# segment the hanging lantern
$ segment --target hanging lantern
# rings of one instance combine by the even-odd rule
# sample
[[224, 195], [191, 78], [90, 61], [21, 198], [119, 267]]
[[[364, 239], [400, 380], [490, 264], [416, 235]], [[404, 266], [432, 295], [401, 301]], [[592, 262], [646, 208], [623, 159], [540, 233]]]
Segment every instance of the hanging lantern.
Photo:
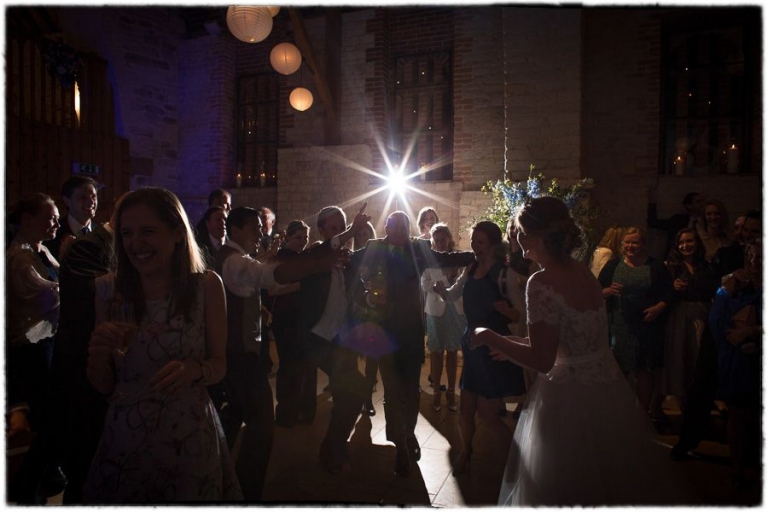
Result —
[[270, 14], [273, 18], [279, 13], [280, 9], [280, 7], [278, 6], [267, 6], [267, 7], [269, 10]]
[[230, 6], [227, 11], [227, 24], [230, 31], [237, 39], [249, 43], [257, 43], [264, 40], [270, 34], [273, 25], [273, 21], [268, 8], [261, 6]]
[[272, 66], [277, 72], [285, 75], [289, 75], [297, 71], [301, 65], [302, 61], [302, 57], [298, 48], [291, 43], [285, 42], [277, 45], [273, 48], [270, 54], [270, 62]]
[[289, 97], [289, 102], [293, 108], [299, 111], [305, 111], [311, 107], [313, 103], [313, 95], [308, 89], [301, 87], [296, 87], [291, 93]]

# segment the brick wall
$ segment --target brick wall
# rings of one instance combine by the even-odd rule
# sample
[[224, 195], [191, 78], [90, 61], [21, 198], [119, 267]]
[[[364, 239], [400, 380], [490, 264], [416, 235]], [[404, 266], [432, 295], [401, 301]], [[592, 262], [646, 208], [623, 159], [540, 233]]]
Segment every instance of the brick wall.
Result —
[[504, 38], [506, 159], [506, 169], [511, 180], [527, 179], [530, 164], [535, 165], [538, 172], [542, 172], [549, 178], [572, 178], [581, 176], [580, 168], [582, 75], [580, 67], [582, 62], [581, 42], [582, 38], [581, 9], [559, 8], [531, 8], [505, 7], [504, 12]]
[[176, 190], [179, 131], [179, 100], [178, 96], [179, 74], [179, 44], [184, 28], [182, 20], [163, 9], [122, 7], [124, 8], [63, 8], [56, 11], [63, 30], [87, 45], [108, 62], [108, 75], [113, 85], [116, 104], [117, 134], [130, 139], [130, 156], [152, 159], [154, 172], [151, 176], [137, 176], [132, 179], [131, 188], [150, 184]]

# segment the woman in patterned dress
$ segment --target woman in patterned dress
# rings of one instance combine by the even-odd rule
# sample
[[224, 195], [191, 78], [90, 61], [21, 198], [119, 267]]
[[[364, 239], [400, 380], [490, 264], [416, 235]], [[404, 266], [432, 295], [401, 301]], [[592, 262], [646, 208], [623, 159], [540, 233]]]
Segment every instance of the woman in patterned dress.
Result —
[[[120, 205], [115, 226], [117, 271], [96, 280], [96, 326], [91, 338], [87, 373], [90, 381], [97, 390], [111, 397], [103, 432], [84, 488], [84, 500], [90, 504], [226, 501], [242, 498], [217, 415], [205, 387], [221, 380], [225, 374], [226, 310], [223, 286], [216, 273], [206, 270], [183, 208], [174, 193], [158, 188], [145, 188], [129, 194]], [[132, 317], [117, 318], [116, 310], [133, 312]]]

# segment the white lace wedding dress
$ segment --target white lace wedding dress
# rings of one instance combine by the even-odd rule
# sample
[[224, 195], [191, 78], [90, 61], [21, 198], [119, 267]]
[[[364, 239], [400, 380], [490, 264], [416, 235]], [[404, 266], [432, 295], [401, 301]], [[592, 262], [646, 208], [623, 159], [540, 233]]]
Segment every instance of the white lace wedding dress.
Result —
[[547, 375], [539, 374], [528, 395], [514, 435], [499, 497], [499, 505], [598, 505], [680, 504], [688, 501], [687, 485], [674, 473], [665, 450], [652, 442], [653, 431], [633, 392], [616, 363], [608, 345], [607, 321], [605, 308], [582, 311], [571, 308], [558, 293], [546, 285], [534, 281], [529, 283], [527, 311], [530, 323], [544, 322], [558, 326], [560, 338], [555, 365]]

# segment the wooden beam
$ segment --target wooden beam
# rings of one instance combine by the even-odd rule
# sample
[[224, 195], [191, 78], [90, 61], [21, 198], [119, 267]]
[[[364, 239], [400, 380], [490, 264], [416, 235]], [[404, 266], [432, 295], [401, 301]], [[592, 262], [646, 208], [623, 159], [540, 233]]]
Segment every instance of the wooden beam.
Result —
[[[331, 126], [338, 126], [339, 122], [339, 118], [337, 108], [330, 88], [322, 70], [316, 63], [309, 40], [306, 33], [301, 15], [297, 9], [293, 8], [288, 8], [288, 12], [293, 25], [296, 42], [307, 64], [313, 73], [315, 86], [322, 102], [325, 107], [327, 116], [326, 123], [326, 127]], [[333, 130], [326, 134], [333, 140]]]

